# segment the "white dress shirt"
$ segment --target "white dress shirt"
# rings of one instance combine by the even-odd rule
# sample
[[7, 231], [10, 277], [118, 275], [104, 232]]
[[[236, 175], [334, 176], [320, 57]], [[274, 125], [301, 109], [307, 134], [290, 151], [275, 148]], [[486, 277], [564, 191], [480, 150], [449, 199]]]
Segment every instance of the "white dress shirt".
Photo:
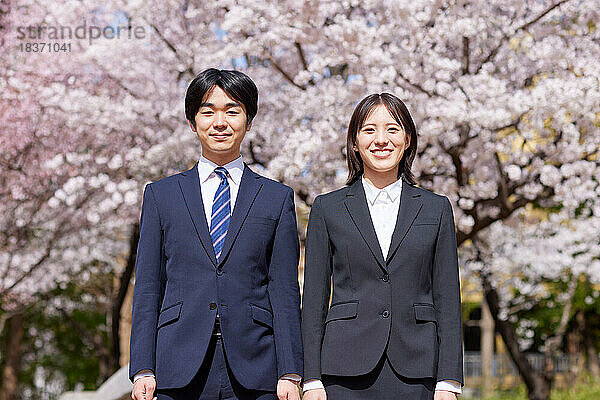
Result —
[[[215, 194], [220, 184], [221, 178], [215, 173], [215, 169], [220, 166], [202, 156], [198, 162], [198, 170], [199, 182], [201, 186], [203, 205], [207, 223], [210, 231], [210, 227], [212, 216], [212, 207]], [[233, 212], [243, 173], [244, 165], [241, 154], [238, 158], [222, 166], [227, 170], [228, 174], [227, 179], [229, 184], [230, 194], [230, 209], [232, 214]], [[153, 371], [147, 370], [142, 370], [134, 376], [134, 382], [140, 378], [150, 376], [154, 377]], [[301, 377], [295, 374], [286, 374], [280, 378], [299, 382]]]
[[[219, 165], [201, 156], [198, 165], [198, 174], [201, 187], [202, 197], [206, 219], [210, 230], [212, 214], [212, 207], [215, 194], [220, 184], [221, 179], [214, 171]], [[232, 213], [234, 208], [243, 173], [244, 166], [241, 154], [239, 157], [223, 166], [228, 172], [228, 180], [230, 191], [230, 209]]]
[[[387, 257], [399, 210], [400, 200], [402, 188], [402, 180], [400, 179], [389, 185], [381, 189], [379, 189], [368, 182], [363, 175], [362, 182], [371, 218], [380, 247], [385, 259]], [[436, 391], [440, 390], [449, 391], [460, 394], [461, 392], [461, 386], [459, 382], [451, 380], [445, 380], [437, 382], [435, 389]], [[303, 391], [314, 389], [320, 389], [325, 388], [320, 380], [309, 380], [304, 383], [303, 387]]]

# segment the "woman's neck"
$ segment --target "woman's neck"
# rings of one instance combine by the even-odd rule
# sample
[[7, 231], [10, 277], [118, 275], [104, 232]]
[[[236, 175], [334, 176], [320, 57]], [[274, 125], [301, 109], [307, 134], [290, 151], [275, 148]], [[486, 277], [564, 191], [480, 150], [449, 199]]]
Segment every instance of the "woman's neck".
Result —
[[383, 172], [377, 172], [365, 171], [363, 176], [366, 181], [377, 188], [381, 189], [392, 184], [398, 180], [398, 171], [396, 168], [395, 170]]

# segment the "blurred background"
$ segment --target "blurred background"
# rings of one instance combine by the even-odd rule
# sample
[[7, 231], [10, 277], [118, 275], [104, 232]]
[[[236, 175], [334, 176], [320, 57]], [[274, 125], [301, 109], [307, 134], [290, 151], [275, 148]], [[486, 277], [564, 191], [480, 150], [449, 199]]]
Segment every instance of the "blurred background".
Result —
[[187, 85], [197, 73], [208, 67], [242, 70], [257, 83], [260, 95], [258, 115], [242, 146], [244, 160], [255, 170], [295, 189], [299, 236], [303, 241], [311, 203], [316, 195], [345, 185], [345, 134], [353, 107], [367, 94], [388, 91], [405, 100], [419, 130], [419, 151], [413, 167], [420, 186], [448, 196], [455, 210], [462, 288], [465, 363], [465, 398], [508, 399], [600, 399], [600, 83], [600, 3], [596, 0], [291, 0], [269, 1], [243, 0], [108, 0], [0, 1], [0, 6], [0, 377], [0, 400], [31, 399], [127, 399], [130, 319], [141, 195], [145, 184], [190, 167], [200, 158], [200, 145], [185, 120], [183, 102]]

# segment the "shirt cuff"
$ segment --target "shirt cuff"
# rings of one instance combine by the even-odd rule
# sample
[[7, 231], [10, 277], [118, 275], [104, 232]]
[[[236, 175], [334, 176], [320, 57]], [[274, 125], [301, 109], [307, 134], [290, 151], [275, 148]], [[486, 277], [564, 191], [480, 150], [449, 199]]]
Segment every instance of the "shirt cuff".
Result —
[[442, 381], [438, 381], [435, 388], [436, 391], [448, 391], [453, 392], [457, 394], [461, 394], [462, 391], [461, 386], [462, 386], [458, 381], [450, 380], [444, 380]]
[[312, 379], [305, 381], [303, 384], [303, 393], [309, 390], [318, 389], [324, 389], [324, 386], [320, 379]]
[[[459, 382], [451, 380], [438, 381], [435, 388], [436, 391], [439, 390], [454, 392], [454, 393], [461, 394], [462, 391], [461, 386], [462, 386]], [[324, 389], [324, 385], [321, 381], [317, 379], [312, 379], [314, 380], [309, 380], [304, 382], [303, 387], [303, 393], [309, 390], [318, 389]]]
[[144, 369], [146, 370], [142, 370], [139, 372], [134, 376], [133, 380], [134, 384], [138, 379], [145, 377], [155, 377], [152, 371], [148, 369]]
[[283, 379], [292, 381], [295, 383], [299, 383], [301, 380], [302, 379], [300, 375], [292, 373], [290, 373], [282, 376], [280, 379]]

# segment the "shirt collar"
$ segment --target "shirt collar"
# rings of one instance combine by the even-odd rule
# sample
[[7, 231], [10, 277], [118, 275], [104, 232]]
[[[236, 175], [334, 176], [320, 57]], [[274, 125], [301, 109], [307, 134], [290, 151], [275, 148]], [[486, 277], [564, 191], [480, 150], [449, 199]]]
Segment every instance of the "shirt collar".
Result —
[[[234, 184], [239, 185], [241, 181], [242, 173], [243, 175], [244, 163], [241, 154], [239, 157], [223, 166], [228, 172], [230, 178]], [[209, 160], [203, 156], [201, 156], [198, 162], [198, 172], [201, 184], [203, 183], [210, 177], [215, 175], [214, 171], [219, 165]]]
[[392, 202], [393, 202], [400, 196], [402, 187], [402, 179], [399, 179], [393, 183], [381, 189], [378, 188], [369, 183], [362, 175], [362, 182], [365, 192], [366, 198], [372, 206], [380, 195], [388, 195]]

